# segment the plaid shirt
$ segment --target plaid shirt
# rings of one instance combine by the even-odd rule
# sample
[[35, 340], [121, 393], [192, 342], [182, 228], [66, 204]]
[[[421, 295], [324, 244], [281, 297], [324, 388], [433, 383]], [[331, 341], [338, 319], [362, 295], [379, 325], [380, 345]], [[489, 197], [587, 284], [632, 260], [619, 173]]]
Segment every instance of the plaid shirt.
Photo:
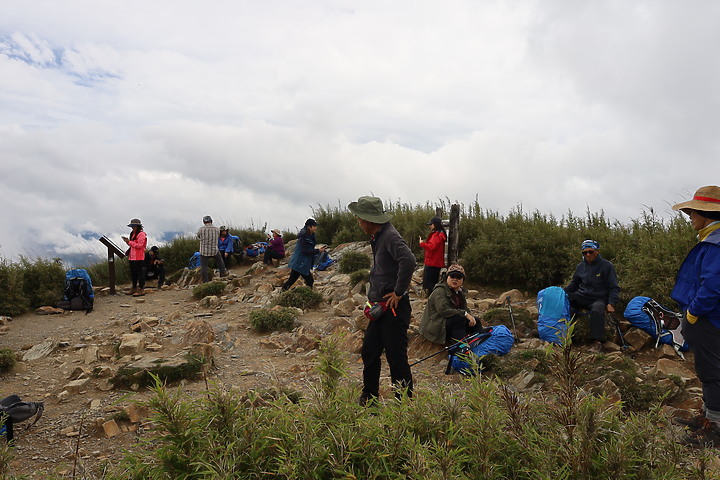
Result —
[[199, 251], [201, 256], [213, 256], [218, 253], [218, 240], [220, 232], [219, 228], [214, 226], [210, 223], [200, 227], [197, 233], [197, 236], [200, 240], [200, 244]]

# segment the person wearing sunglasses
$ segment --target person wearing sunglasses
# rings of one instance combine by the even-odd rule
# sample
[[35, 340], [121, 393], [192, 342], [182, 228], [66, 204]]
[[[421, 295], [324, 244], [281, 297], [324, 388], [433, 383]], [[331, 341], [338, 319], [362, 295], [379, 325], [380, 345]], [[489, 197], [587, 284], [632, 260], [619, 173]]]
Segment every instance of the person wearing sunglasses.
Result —
[[577, 265], [571, 281], [565, 288], [571, 307], [575, 309], [586, 309], [590, 311], [590, 331], [589, 340], [593, 343], [592, 348], [598, 351], [602, 351], [605, 340], [605, 314], [614, 312], [619, 299], [620, 290], [614, 265], [600, 255], [600, 243], [594, 240], [584, 240], [581, 245], [582, 261]]
[[465, 276], [464, 268], [458, 264], [452, 264], [448, 269], [445, 281], [437, 284], [430, 295], [421, 319], [419, 332], [428, 340], [434, 343], [443, 344], [456, 342], [469, 334], [476, 333], [482, 330], [481, 322], [467, 311], [467, 304], [466, 293], [463, 287]]

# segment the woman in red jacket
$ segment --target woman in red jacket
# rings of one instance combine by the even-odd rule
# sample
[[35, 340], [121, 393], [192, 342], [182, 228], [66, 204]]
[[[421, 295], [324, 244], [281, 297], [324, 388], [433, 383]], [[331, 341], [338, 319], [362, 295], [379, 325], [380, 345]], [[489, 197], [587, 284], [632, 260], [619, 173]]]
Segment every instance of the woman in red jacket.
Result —
[[147, 237], [143, 229], [142, 222], [138, 219], [132, 219], [128, 225], [132, 230], [129, 237], [122, 236], [123, 241], [130, 246], [128, 254], [132, 285], [131, 295], [135, 296], [143, 296], [145, 283], [145, 251], [147, 243]]
[[445, 267], [445, 244], [447, 237], [442, 221], [439, 217], [434, 217], [426, 224], [430, 226], [430, 233], [428, 237], [425, 241], [419, 236], [420, 246], [424, 251], [424, 267], [422, 287], [427, 296], [430, 294], [439, 280], [441, 269]]

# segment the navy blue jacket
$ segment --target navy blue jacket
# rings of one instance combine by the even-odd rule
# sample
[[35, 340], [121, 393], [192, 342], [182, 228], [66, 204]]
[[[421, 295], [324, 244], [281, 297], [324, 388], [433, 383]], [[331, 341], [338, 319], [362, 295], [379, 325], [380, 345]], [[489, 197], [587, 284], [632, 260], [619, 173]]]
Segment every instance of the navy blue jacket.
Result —
[[311, 270], [314, 256], [320, 250], [315, 248], [316, 242], [316, 238], [314, 233], [309, 233], [304, 227], [298, 234], [292, 257], [288, 264], [291, 269], [294, 270], [303, 275], [309, 275]]
[[602, 299], [615, 307], [618, 303], [620, 290], [614, 265], [610, 262], [602, 257], [598, 254], [593, 263], [588, 263], [585, 259], [577, 265], [575, 272], [570, 283], [565, 289], [566, 293], [571, 293], [575, 292], [582, 296], [594, 299]]
[[688, 311], [693, 315], [710, 320], [716, 328], [720, 328], [720, 228], [710, 233], [704, 240], [697, 243], [690, 251], [679, 269], [671, 296], [680, 306], [683, 311]]

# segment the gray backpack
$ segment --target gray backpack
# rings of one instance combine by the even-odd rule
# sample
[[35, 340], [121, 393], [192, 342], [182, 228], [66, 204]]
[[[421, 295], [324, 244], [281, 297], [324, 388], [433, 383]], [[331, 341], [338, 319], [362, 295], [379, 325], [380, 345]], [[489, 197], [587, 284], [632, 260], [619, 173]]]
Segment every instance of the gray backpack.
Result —
[[13, 425], [35, 417], [33, 421], [25, 428], [28, 429], [36, 423], [41, 418], [44, 411], [44, 402], [26, 402], [16, 395], [12, 395], [0, 400], [0, 434], [4, 433], [8, 442], [13, 441]]

